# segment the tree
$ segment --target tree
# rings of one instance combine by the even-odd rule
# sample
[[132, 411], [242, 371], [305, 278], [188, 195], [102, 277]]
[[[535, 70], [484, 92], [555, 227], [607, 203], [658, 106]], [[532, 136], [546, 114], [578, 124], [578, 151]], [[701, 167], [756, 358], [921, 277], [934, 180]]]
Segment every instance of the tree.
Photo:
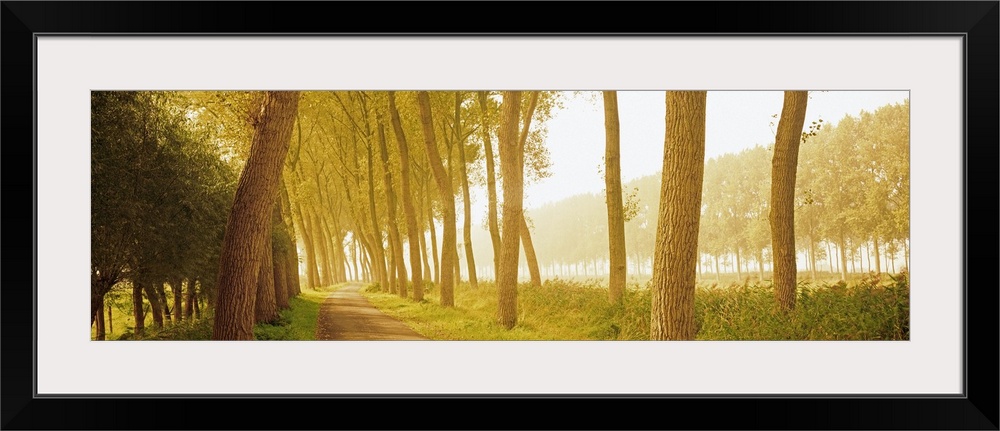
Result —
[[[379, 113], [377, 123], [378, 142], [385, 178], [385, 190], [387, 201], [387, 210], [389, 231], [393, 257], [395, 264], [399, 287], [397, 292], [400, 297], [407, 298], [406, 275], [406, 271], [403, 261], [402, 241], [397, 226], [396, 201], [389, 158], [384, 129], [384, 124]], [[419, 271], [419, 263], [413, 267], [415, 271]], [[415, 255], [411, 251], [411, 258]]]
[[250, 155], [241, 174], [232, 208], [228, 218], [220, 261], [217, 287], [218, 291], [213, 332], [213, 340], [253, 340], [254, 310], [257, 279], [260, 275], [261, 258], [272, 220], [272, 210], [278, 194], [278, 185], [296, 117], [299, 95], [297, 91], [266, 92], [255, 123]]
[[400, 156], [400, 169], [403, 207], [406, 220], [413, 289], [413, 301], [421, 301], [423, 297], [423, 277], [421, 269], [421, 256], [420, 237], [423, 231], [418, 228], [416, 214], [413, 206], [410, 182], [410, 165], [409, 148], [396, 106], [394, 92], [389, 91], [388, 96], [388, 108]]
[[494, 274], [498, 274], [501, 243], [498, 220], [497, 207], [496, 176], [494, 172], [494, 158], [490, 134], [489, 112], [487, 96], [487, 92], [483, 91], [477, 92], [481, 115], [481, 119], [482, 123], [480, 128], [484, 144], [486, 171], [486, 177], [488, 200], [488, 226], [492, 242], [494, 261]]
[[627, 273], [626, 260], [624, 218], [620, 163], [620, 137], [617, 100], [617, 93], [613, 91], [603, 91], [606, 139], [605, 162], [605, 174], [606, 200], [608, 219], [609, 251], [610, 268], [609, 283], [609, 299], [612, 303], [621, 304], [624, 291]]
[[455, 92], [455, 112], [454, 133], [459, 155], [459, 170], [460, 170], [464, 212], [463, 229], [463, 239], [466, 257], [470, 286], [474, 289], [478, 287], [478, 280], [473, 249], [471, 226], [472, 225], [471, 204], [465, 146], [466, 137], [463, 133], [461, 125], [461, 116], [462, 92]]
[[500, 135], [500, 157], [503, 180], [503, 204], [502, 215], [503, 227], [501, 241], [501, 252], [497, 277], [498, 303], [498, 322], [506, 329], [514, 328], [517, 320], [517, 286], [520, 233], [524, 222], [522, 209], [523, 201], [523, 155], [517, 133], [519, 119], [521, 94], [517, 91], [504, 91]]
[[[541, 280], [538, 262], [531, 237], [528, 221], [524, 216], [523, 211], [521, 211], [522, 221], [520, 227], [521, 242], [523, 246], [531, 280], [531, 284], [536, 287], [541, 287]], [[524, 119], [524, 123], [518, 141], [519, 152], [522, 154], [520, 158], [521, 162], [520, 173], [516, 180], [520, 183], [520, 191], [521, 200], [523, 198], [524, 168], [524, 155], [527, 145], [532, 117], [538, 104], [540, 91], [532, 91], [530, 95], [528, 105]], [[504, 182], [508, 181], [504, 175]]]
[[278, 311], [274, 279], [273, 244], [272, 240], [273, 216], [273, 211], [274, 203], [272, 203], [270, 210], [272, 217], [268, 222], [263, 236], [262, 243], [256, 289], [256, 296], [254, 308], [255, 323], [268, 323], [277, 320], [278, 316]]
[[694, 318], [694, 299], [697, 264], [697, 248], [704, 168], [706, 107], [707, 91], [667, 91], [666, 96], [666, 123], [660, 203], [654, 256], [651, 301], [651, 340], [693, 340], [697, 331]]
[[771, 229], [774, 264], [774, 280], [776, 300], [783, 310], [792, 310], [795, 306], [796, 284], [797, 273], [794, 224], [795, 184], [799, 145], [805, 138], [802, 131], [804, 125], [808, 96], [808, 91], [786, 91], [780, 120], [778, 126], [772, 163], [772, 180], [770, 214], [769, 218]]
[[[216, 272], [226, 214], [231, 203], [234, 179], [230, 163], [221, 160], [219, 134], [211, 132], [199, 115], [204, 109], [186, 104], [186, 97], [170, 92], [101, 91], [92, 93], [91, 200], [92, 309], [99, 315], [104, 296], [119, 282], [132, 283], [138, 307], [135, 314], [143, 314], [143, 290], [148, 291], [156, 324], [162, 325], [165, 311], [171, 310], [175, 321], [182, 319], [182, 282], [187, 278], [190, 292], [193, 280]], [[170, 307], [162, 282], [170, 282], [174, 302]], [[211, 292], [212, 283], [202, 283], [202, 292]]]
[[[454, 307], [454, 280], [452, 276], [456, 264], [457, 246], [456, 218], [453, 189], [451, 178], [443, 165], [435, 137], [429, 95], [427, 91], [419, 91], [417, 97], [426, 150], [441, 200], [441, 209], [444, 227], [441, 251], [440, 268], [437, 273], [440, 277], [440, 297], [441, 305], [447, 307]], [[433, 219], [431, 225], [433, 230]]]

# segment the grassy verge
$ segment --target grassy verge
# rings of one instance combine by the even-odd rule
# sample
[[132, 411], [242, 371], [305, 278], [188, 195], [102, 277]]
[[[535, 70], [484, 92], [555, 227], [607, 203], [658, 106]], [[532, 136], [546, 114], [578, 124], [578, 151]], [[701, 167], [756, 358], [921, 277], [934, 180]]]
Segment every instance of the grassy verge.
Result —
[[[290, 299], [290, 309], [281, 310], [279, 320], [271, 324], [257, 324], [254, 328], [254, 335], [257, 340], [314, 340], [316, 327], [320, 306], [329, 294], [344, 285], [340, 284], [315, 290], [306, 290], [296, 297]], [[143, 336], [137, 337], [131, 330], [131, 326], [127, 327], [126, 332], [118, 337], [111, 337], [107, 339], [140, 340], [211, 340], [213, 320], [209, 311], [202, 319], [181, 322], [167, 325], [163, 328], [157, 328], [148, 322]]]
[[315, 332], [320, 306], [330, 293], [344, 286], [344, 283], [315, 290], [305, 290], [298, 296], [290, 299], [290, 308], [282, 311], [279, 320], [273, 324], [257, 324], [254, 329], [254, 335], [257, 340], [315, 340]]
[[[439, 307], [439, 294], [431, 288], [421, 303], [369, 288], [362, 292], [378, 309], [405, 322], [418, 333], [435, 340], [649, 340], [650, 294], [649, 289], [634, 284], [627, 289], [623, 305], [618, 308], [609, 304], [604, 283], [547, 280], [540, 289], [523, 283], [518, 290], [518, 324], [509, 332], [495, 323], [497, 293], [494, 284], [480, 282], [476, 291], [463, 283], [456, 290], [454, 308]], [[776, 309], [773, 288], [770, 284], [743, 284], [699, 286], [696, 292], [695, 317], [699, 330], [697, 339], [710, 340], [909, 340], [909, 285], [905, 276], [893, 278], [883, 274], [880, 278], [870, 277], [849, 283], [800, 283], [796, 309], [788, 314]]]
[[[430, 286], [423, 302], [417, 302], [377, 290], [374, 285], [361, 293], [380, 310], [407, 323], [415, 331], [428, 338], [438, 340], [562, 340], [615, 339], [621, 332], [621, 326], [616, 324], [616, 319], [623, 319], [622, 310], [607, 303], [607, 292], [577, 282], [559, 281], [546, 281], [541, 288], [534, 288], [527, 284], [520, 285], [518, 292], [518, 324], [509, 331], [496, 323], [497, 293], [494, 283], [480, 282], [476, 291], [463, 282], [455, 291], [455, 307], [447, 308], [439, 306], [439, 293]], [[629, 296], [636, 297], [634, 289]]]

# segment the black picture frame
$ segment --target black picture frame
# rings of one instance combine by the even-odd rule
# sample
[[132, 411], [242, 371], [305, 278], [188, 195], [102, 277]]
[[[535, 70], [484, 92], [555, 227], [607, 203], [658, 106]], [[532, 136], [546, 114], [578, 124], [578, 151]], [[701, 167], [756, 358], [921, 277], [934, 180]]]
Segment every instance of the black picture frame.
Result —
[[[998, 327], [996, 275], [985, 279], [983, 270], [996, 264], [997, 171], [1000, 28], [1000, 2], [749, 2], [563, 3], [554, 5], [561, 14], [548, 17], [540, 8], [511, 3], [470, 5], [453, 2], [437, 9], [425, 4], [290, 2], [3, 2], [0, 12], [2, 31], [2, 130], [4, 161], [2, 199], [7, 205], [2, 282], [2, 401], [0, 426], [6, 429], [300, 429], [305, 428], [408, 429], [427, 428], [495, 429], [499, 428], [658, 429], [998, 429]], [[558, 34], [570, 36], [598, 33], [643, 34], [806, 35], [961, 34], [965, 45], [964, 251], [965, 320], [965, 392], [960, 397], [774, 397], [712, 396], [689, 398], [648, 396], [466, 395], [301, 397], [289, 396], [205, 396], [36, 398], [34, 388], [34, 289], [39, 268], [36, 247], [30, 261], [24, 250], [35, 242], [37, 165], [27, 172], [25, 160], [36, 160], [34, 140], [34, 41], [37, 33], [87, 34], [92, 33], [168, 35], [187, 34], [278, 34], [381, 33], [426, 34], [429, 28], [436, 34]], [[452, 17], [455, 12], [466, 18], [432, 22], [422, 16]], [[357, 415], [358, 408], [375, 409], [383, 415]], [[490, 13], [492, 19], [476, 19], [476, 15]], [[343, 13], [331, 16], [330, 7]]]

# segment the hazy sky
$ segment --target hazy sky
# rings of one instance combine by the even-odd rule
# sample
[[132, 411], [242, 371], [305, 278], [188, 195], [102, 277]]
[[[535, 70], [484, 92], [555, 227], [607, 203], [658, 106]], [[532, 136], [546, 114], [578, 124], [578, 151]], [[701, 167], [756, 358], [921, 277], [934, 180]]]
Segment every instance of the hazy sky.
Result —
[[[544, 145], [549, 149], [552, 164], [550, 177], [525, 187], [525, 208], [530, 209], [577, 194], [601, 192], [604, 182], [598, 170], [604, 155], [604, 138], [603, 98], [593, 93], [566, 93], [563, 109], [555, 112], [548, 123], [548, 135]], [[783, 93], [779, 91], [709, 91], [707, 101], [706, 138], [706, 159], [757, 145], [767, 145], [773, 142], [777, 121], [772, 115], [781, 113]], [[662, 166], [664, 133], [665, 95], [663, 91], [619, 91], [618, 95], [621, 138], [621, 168], [624, 182], [659, 171]], [[826, 92], [811, 92], [807, 107], [806, 125], [820, 118], [834, 124], [848, 114], [856, 116], [863, 110], [872, 111], [883, 105], [901, 102], [909, 96], [907, 91], [830, 91]], [[473, 191], [474, 223], [481, 221], [485, 212], [485, 190], [478, 188]]]

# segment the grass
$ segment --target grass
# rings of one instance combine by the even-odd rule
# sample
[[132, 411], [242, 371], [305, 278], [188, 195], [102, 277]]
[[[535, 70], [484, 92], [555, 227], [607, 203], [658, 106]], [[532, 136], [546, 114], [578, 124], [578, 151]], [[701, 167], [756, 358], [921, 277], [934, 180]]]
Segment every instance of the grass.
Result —
[[[650, 323], [650, 292], [647, 285], [631, 284], [626, 291], [622, 307], [609, 304], [604, 281], [546, 280], [539, 289], [523, 283], [518, 288], [518, 324], [508, 331], [496, 323], [497, 293], [494, 283], [481, 282], [475, 291], [465, 282], [455, 289], [455, 307], [440, 307], [439, 293], [431, 283], [426, 286], [425, 301], [417, 302], [378, 290], [377, 284], [361, 291], [378, 309], [403, 321], [420, 334], [434, 340], [648, 340]], [[786, 314], [776, 308], [772, 286], [767, 282], [698, 285], [695, 296], [695, 318], [699, 340], [909, 340], [909, 285], [905, 275], [894, 277], [884, 275], [848, 282], [800, 282], [795, 310]], [[254, 332], [256, 340], [314, 340], [319, 308], [329, 293], [341, 288], [342, 284], [313, 291], [309, 290], [290, 300], [290, 308], [282, 311], [277, 323], [256, 325]], [[148, 321], [142, 340], [210, 340], [212, 331], [211, 313], [207, 311], [203, 318], [156, 328]], [[113, 297], [115, 332], [108, 339], [138, 339], [131, 331], [131, 303], [128, 297]]]
[[320, 307], [330, 293], [344, 286], [344, 283], [315, 290], [305, 290], [299, 296], [290, 298], [290, 308], [282, 311], [279, 320], [272, 324], [257, 324], [254, 329], [254, 335], [257, 340], [315, 340], [315, 333]]
[[[362, 292], [378, 309], [403, 321], [420, 334], [433, 340], [648, 340], [650, 321], [650, 292], [647, 287], [632, 284], [626, 291], [622, 306], [616, 307], [608, 303], [606, 286], [600, 281], [547, 280], [539, 289], [523, 283], [518, 287], [518, 324], [509, 331], [497, 324], [495, 317], [497, 292], [493, 283], [481, 282], [475, 291], [464, 282], [455, 289], [455, 308], [439, 307], [439, 296], [431, 284], [423, 302], [417, 302], [378, 290], [377, 286], [371, 286]], [[695, 317], [699, 340], [909, 340], [909, 285], [905, 275], [894, 277], [883, 275], [879, 277], [870, 276], [850, 283], [800, 282], [796, 309], [787, 313], [776, 309], [773, 287], [767, 282], [720, 285], [698, 285], [695, 298]]]
[[[448, 308], [439, 306], [439, 294], [431, 284], [423, 302], [417, 302], [384, 292], [372, 286], [361, 292], [378, 308], [387, 314], [402, 320], [418, 333], [433, 340], [563, 340], [615, 339], [623, 330], [619, 320], [634, 320], [622, 315], [622, 308], [608, 305], [606, 289], [602, 291], [580, 282], [547, 280], [541, 288], [534, 288], [527, 284], [521, 284], [518, 289], [518, 324], [509, 331], [496, 323], [497, 293], [494, 283], [481, 282], [475, 291], [465, 282], [455, 290], [455, 307]], [[635, 297], [634, 289], [629, 296]]]
[[884, 275], [880, 277], [872, 276], [851, 284], [840, 283], [814, 285], [800, 283], [796, 300], [796, 308], [788, 314], [775, 308], [773, 289], [769, 286], [751, 285], [739, 286], [726, 290], [700, 291], [696, 298], [696, 318], [699, 328], [699, 339], [725, 340], [909, 340], [909, 285], [905, 276], [894, 278]]
[[[315, 290], [307, 290], [289, 300], [290, 309], [281, 310], [279, 320], [270, 324], [257, 324], [254, 328], [254, 335], [256, 340], [314, 340], [316, 327], [320, 306], [329, 294], [344, 286], [340, 284]], [[212, 313], [208, 310], [201, 319], [183, 321], [175, 324], [168, 324], [161, 328], [156, 328], [148, 315], [144, 334], [138, 338], [133, 332], [134, 319], [131, 315], [131, 302], [129, 298], [127, 305], [115, 309], [113, 316], [115, 320], [114, 325], [118, 334], [108, 334], [108, 339], [137, 340], [212, 340]], [[92, 324], [92, 338], [96, 335]], [[113, 308], [120, 304], [114, 303]]]

